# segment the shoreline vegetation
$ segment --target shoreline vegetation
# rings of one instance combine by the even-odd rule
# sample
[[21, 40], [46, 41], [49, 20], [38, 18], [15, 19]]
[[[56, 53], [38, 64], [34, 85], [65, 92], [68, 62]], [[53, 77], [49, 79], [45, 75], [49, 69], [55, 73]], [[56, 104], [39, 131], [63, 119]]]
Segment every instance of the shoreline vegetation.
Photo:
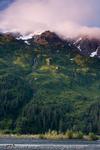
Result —
[[89, 141], [87, 140], [92, 141], [99, 140], [100, 138], [100, 136], [97, 135], [93, 133], [92, 132], [86, 135], [87, 134], [83, 134], [80, 130], [79, 132], [68, 131], [64, 133], [59, 132], [55, 131], [48, 131], [47, 133], [39, 134], [18, 134], [10, 133], [9, 131], [9, 133], [1, 131], [0, 132], [0, 138], [5, 137], [20, 138], [31, 138], [38, 139], [53, 140], [76, 140], [74, 139], [79, 140], [85, 140]]

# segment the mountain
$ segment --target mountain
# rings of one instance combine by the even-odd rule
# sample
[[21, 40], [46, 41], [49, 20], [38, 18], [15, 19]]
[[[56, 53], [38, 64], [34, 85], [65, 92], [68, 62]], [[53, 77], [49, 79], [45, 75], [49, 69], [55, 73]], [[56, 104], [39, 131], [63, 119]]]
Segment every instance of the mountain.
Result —
[[65, 40], [60, 37], [56, 34], [52, 32], [48, 31], [45, 32], [40, 35], [33, 36], [34, 40], [33, 41], [38, 44], [43, 45], [49, 45], [47, 44], [51, 45], [50, 44], [54, 46], [53, 44], [54, 44], [58, 45], [59, 48], [59, 45], [62, 45], [64, 46], [65, 44], [73, 49], [74, 47], [74, 50], [79, 52], [82, 55], [89, 57], [95, 57], [99, 58], [100, 56], [100, 39], [96, 38], [98, 39], [94, 38], [90, 38], [89, 36], [80, 36], [76, 38], [72, 39], [67, 39]]
[[80, 37], [76, 40], [75, 41], [73, 44], [78, 48], [81, 53], [82, 54], [86, 56], [94, 57], [98, 57], [99, 59], [100, 55], [100, 40], [98, 39], [90, 38], [87, 36], [82, 36], [84, 37]]
[[13, 33], [0, 34], [0, 109], [0, 130], [3, 130], [5, 132], [14, 132], [26, 134], [27, 133], [43, 133], [49, 130], [55, 130], [63, 132], [67, 130], [73, 130], [78, 131], [80, 130], [86, 133], [90, 132], [94, 132], [100, 134], [100, 93], [100, 65], [99, 52], [100, 54], [99, 45], [100, 43], [98, 39], [91, 39], [87, 37], [80, 37], [73, 39], [63, 39], [55, 33], [48, 31], [46, 31], [40, 35], [34, 35], [34, 34], [23, 36], [18, 33]]

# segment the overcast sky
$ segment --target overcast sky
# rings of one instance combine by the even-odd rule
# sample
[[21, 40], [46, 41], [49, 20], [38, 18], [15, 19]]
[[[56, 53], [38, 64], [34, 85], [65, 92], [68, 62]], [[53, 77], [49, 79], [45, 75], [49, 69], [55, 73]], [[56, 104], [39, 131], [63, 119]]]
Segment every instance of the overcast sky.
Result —
[[35, 32], [35, 33], [44, 31], [45, 30], [51, 30], [57, 32], [58, 32], [63, 35], [73, 35], [81, 33], [81, 32], [86, 33], [100, 35], [100, 16], [99, 18], [100, 12], [100, 0], [0, 0], [0, 30], [3, 31], [16, 31], [24, 33], [31, 32]]

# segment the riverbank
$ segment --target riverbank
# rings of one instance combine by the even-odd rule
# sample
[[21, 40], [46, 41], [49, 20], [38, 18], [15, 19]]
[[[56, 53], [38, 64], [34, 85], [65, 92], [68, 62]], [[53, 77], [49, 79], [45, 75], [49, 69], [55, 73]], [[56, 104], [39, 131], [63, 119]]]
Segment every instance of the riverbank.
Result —
[[55, 131], [50, 131], [44, 134], [35, 134], [37, 135], [33, 134], [24, 134], [26, 135], [20, 134], [8, 134], [0, 133], [0, 138], [13, 138], [20, 139], [18, 138], [23, 139], [23, 138], [26, 139], [40, 139], [55, 140], [73, 140], [71, 139], [76, 140], [81, 140], [92, 141], [99, 140], [100, 138], [100, 136], [95, 135], [94, 133], [90, 133], [87, 135], [85, 135], [81, 132], [76, 132], [68, 131], [65, 133], [58, 133]]

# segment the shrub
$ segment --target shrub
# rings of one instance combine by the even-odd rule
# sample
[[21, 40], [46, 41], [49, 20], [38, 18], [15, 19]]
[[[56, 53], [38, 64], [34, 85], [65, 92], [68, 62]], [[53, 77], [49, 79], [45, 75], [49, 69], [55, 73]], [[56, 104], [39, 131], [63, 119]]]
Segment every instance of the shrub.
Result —
[[45, 139], [45, 136], [43, 134], [39, 134], [39, 139]]
[[89, 133], [88, 137], [90, 141], [91, 140], [97, 140], [99, 138], [93, 133]]
[[83, 139], [83, 133], [80, 131], [76, 133], [75, 138], [79, 139]]
[[72, 139], [73, 137], [73, 131], [67, 131], [67, 133], [66, 134], [68, 139]]
[[3, 129], [3, 134], [11, 134], [13, 132], [7, 129], [5, 129], [4, 131]]

